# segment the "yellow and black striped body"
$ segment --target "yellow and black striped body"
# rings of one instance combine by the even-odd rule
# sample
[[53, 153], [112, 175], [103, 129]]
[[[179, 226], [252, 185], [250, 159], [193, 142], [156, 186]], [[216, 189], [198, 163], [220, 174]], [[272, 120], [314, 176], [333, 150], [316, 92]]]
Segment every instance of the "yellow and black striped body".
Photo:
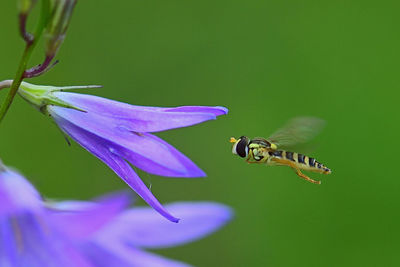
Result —
[[291, 152], [282, 150], [277, 150], [273, 151], [268, 151], [269, 157], [266, 163], [268, 165], [286, 165], [288, 164], [283, 164], [273, 160], [274, 158], [284, 160], [290, 162], [295, 165], [298, 169], [326, 174], [330, 174], [331, 170], [322, 164], [317, 161], [313, 158], [295, 152]]
[[263, 139], [254, 139], [250, 141], [248, 146], [249, 150], [247, 161], [251, 163], [264, 163], [271, 166], [284, 165], [290, 166], [299, 169], [303, 170], [316, 172], [324, 174], [330, 174], [331, 170], [322, 164], [315, 160], [315, 159], [299, 153], [273, 149], [273, 144]]

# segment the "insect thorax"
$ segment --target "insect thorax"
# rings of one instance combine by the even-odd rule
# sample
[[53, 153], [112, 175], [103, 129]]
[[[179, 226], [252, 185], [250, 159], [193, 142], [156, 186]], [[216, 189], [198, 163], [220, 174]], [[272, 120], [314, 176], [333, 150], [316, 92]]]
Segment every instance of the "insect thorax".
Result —
[[249, 147], [250, 154], [255, 161], [265, 161], [267, 160], [269, 156], [267, 152], [268, 152], [268, 148], [265, 146], [261, 145], [257, 143], [250, 143], [248, 147]]
[[265, 139], [263, 138], [253, 138], [249, 143], [249, 145], [259, 145], [260, 147], [269, 148], [267, 149], [271, 148], [271, 143]]

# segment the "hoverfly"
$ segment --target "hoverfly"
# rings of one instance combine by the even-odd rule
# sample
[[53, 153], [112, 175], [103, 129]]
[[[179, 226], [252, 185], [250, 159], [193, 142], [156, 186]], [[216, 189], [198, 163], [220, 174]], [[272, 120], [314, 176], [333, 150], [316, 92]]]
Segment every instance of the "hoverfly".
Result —
[[232, 149], [232, 153], [246, 159], [247, 163], [263, 163], [272, 166], [289, 166], [295, 171], [298, 176], [308, 181], [319, 185], [321, 182], [312, 179], [300, 171], [302, 170], [311, 171], [324, 174], [330, 174], [331, 170], [317, 161], [315, 159], [296, 152], [290, 152], [282, 149], [305, 143], [315, 136], [322, 128], [324, 124], [324, 121], [320, 119], [311, 117], [297, 117], [288, 122], [288, 124], [274, 133], [268, 139], [260, 138], [255, 138], [250, 140], [247, 136], [242, 136], [237, 140], [231, 136], [230, 142], [233, 144]]

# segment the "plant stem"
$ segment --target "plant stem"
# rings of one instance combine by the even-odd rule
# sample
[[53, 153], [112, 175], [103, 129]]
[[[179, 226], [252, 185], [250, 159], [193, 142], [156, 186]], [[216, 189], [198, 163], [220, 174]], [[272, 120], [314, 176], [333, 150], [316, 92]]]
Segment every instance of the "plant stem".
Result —
[[47, 23], [49, 11], [49, 0], [42, 0], [42, 6], [40, 14], [40, 18], [37, 26], [35, 34], [33, 37], [33, 41], [31, 40], [27, 41], [20, 63], [18, 67], [17, 72], [11, 86], [9, 92], [0, 108], [0, 123], [1, 123], [11, 105], [21, 83], [24, 78], [24, 74], [27, 67], [28, 62], [35, 47], [42, 34], [43, 30]]
[[0, 84], [0, 90], [6, 88], [10, 88], [12, 84], [13, 80], [3, 80], [5, 81], [1, 81]]
[[5, 116], [13, 100], [22, 81], [24, 73], [26, 69], [26, 67], [34, 46], [32, 45], [27, 44], [20, 62], [17, 72], [13, 81], [9, 92], [0, 109], [0, 124], [1, 122]]

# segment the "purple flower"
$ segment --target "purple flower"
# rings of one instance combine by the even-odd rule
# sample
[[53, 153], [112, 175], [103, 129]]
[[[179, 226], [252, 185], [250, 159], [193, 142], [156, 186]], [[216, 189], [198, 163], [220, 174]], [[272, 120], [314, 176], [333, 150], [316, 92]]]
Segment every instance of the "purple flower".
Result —
[[179, 220], [167, 212], [133, 170], [129, 163], [149, 173], [162, 176], [175, 177], [202, 177], [206, 174], [188, 158], [166, 142], [149, 133], [189, 126], [213, 119], [220, 115], [227, 114], [227, 109], [222, 107], [192, 106], [186, 106], [171, 108], [136, 106], [90, 95], [72, 93], [60, 91], [71, 88], [39, 86], [26, 83], [22, 83], [19, 94], [42, 111], [50, 115], [61, 129], [79, 144], [106, 164], [152, 207], [169, 220], [176, 222]]
[[[69, 233], [76, 241], [81, 251], [96, 266], [188, 266], [185, 264], [161, 257], [155, 254], [144, 251], [143, 249], [153, 249], [171, 247], [195, 241], [217, 230], [231, 219], [232, 211], [224, 205], [210, 202], [180, 202], [165, 206], [183, 219], [176, 225], [161, 218], [150, 208], [145, 207], [130, 209], [120, 213], [94, 233], [88, 238], [86, 233], [79, 230], [81, 224], [90, 225], [92, 220], [85, 215], [88, 203], [60, 203], [56, 206], [60, 212], [52, 214], [53, 218], [61, 228], [77, 228]], [[111, 198], [108, 201], [108, 205], [118, 200]]]
[[44, 202], [34, 187], [23, 177], [15, 171], [5, 169], [0, 172], [0, 253], [0, 266], [7, 266], [146, 266], [188, 266], [183, 263], [162, 257], [144, 250], [148, 248], [152, 249], [175, 246], [191, 242], [204, 237], [217, 230], [228, 222], [232, 216], [232, 212], [230, 208], [220, 204], [208, 202], [189, 203], [184, 202], [166, 205], [171, 211], [182, 217], [181, 223], [175, 224], [167, 221], [158, 216], [151, 208], [137, 208], [125, 209], [129, 203], [128, 194], [120, 193], [106, 196], [91, 202], [78, 201]]
[[74, 266], [74, 264], [81, 266], [90, 266], [88, 262], [77, 249], [75, 245], [55, 227], [52, 227], [48, 220], [48, 213], [44, 207], [39, 194], [31, 184], [26, 181], [24, 177], [13, 171], [2, 169], [0, 173], [0, 266], [30, 266], [34, 267], [45, 266]]

